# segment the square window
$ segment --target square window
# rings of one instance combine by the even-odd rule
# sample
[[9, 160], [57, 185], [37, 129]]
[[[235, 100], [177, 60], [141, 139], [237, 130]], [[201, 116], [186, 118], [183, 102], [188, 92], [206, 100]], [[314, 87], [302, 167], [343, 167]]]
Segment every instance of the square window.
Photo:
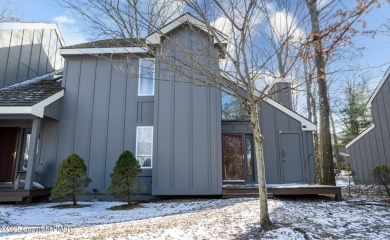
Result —
[[146, 126], [144, 127], [137, 127], [136, 140], [136, 159], [139, 161], [141, 168], [152, 168], [152, 164], [153, 142], [153, 127], [151, 126]]
[[138, 95], [141, 96], [153, 96], [154, 94], [154, 83], [155, 67], [155, 63], [154, 59], [140, 59], [139, 64], [139, 74], [138, 91]]

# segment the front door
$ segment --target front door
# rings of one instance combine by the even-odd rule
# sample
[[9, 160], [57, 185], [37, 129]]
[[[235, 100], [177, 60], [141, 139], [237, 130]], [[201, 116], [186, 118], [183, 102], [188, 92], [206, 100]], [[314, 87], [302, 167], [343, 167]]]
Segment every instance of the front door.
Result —
[[19, 135], [20, 128], [0, 128], [0, 182], [13, 182], [13, 178], [14, 176], [16, 159], [17, 151], [17, 146]]
[[303, 182], [303, 172], [302, 159], [300, 135], [299, 133], [292, 132], [290, 133], [280, 133], [281, 149], [281, 159], [283, 182], [286, 183], [299, 183]]
[[223, 180], [227, 182], [229, 181], [236, 182], [245, 182], [244, 167], [244, 135], [240, 134], [223, 134], [222, 139], [223, 137]]

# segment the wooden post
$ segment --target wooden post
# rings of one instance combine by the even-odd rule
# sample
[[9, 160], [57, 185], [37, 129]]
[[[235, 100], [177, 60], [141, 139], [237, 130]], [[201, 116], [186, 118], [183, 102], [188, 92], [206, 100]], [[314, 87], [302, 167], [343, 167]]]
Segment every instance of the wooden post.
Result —
[[29, 148], [28, 159], [27, 170], [26, 174], [25, 189], [28, 190], [32, 188], [33, 176], [35, 161], [36, 154], [40, 130], [41, 120], [40, 118], [33, 119]]

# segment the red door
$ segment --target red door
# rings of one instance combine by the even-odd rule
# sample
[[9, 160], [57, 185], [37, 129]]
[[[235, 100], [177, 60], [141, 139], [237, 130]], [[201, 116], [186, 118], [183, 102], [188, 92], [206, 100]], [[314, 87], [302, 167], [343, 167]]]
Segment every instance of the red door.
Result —
[[228, 181], [245, 181], [244, 172], [244, 161], [243, 134], [223, 134], [223, 180]]
[[17, 146], [19, 135], [20, 128], [0, 128], [0, 182], [13, 182], [13, 179], [15, 171], [16, 158]]

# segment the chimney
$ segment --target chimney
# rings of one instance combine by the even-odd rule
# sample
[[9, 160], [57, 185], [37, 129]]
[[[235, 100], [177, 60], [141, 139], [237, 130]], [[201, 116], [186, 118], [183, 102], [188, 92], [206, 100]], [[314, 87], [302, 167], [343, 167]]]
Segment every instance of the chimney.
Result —
[[292, 98], [291, 83], [287, 82], [277, 81], [269, 91], [270, 97], [274, 100], [286, 107], [290, 109], [292, 109]]

